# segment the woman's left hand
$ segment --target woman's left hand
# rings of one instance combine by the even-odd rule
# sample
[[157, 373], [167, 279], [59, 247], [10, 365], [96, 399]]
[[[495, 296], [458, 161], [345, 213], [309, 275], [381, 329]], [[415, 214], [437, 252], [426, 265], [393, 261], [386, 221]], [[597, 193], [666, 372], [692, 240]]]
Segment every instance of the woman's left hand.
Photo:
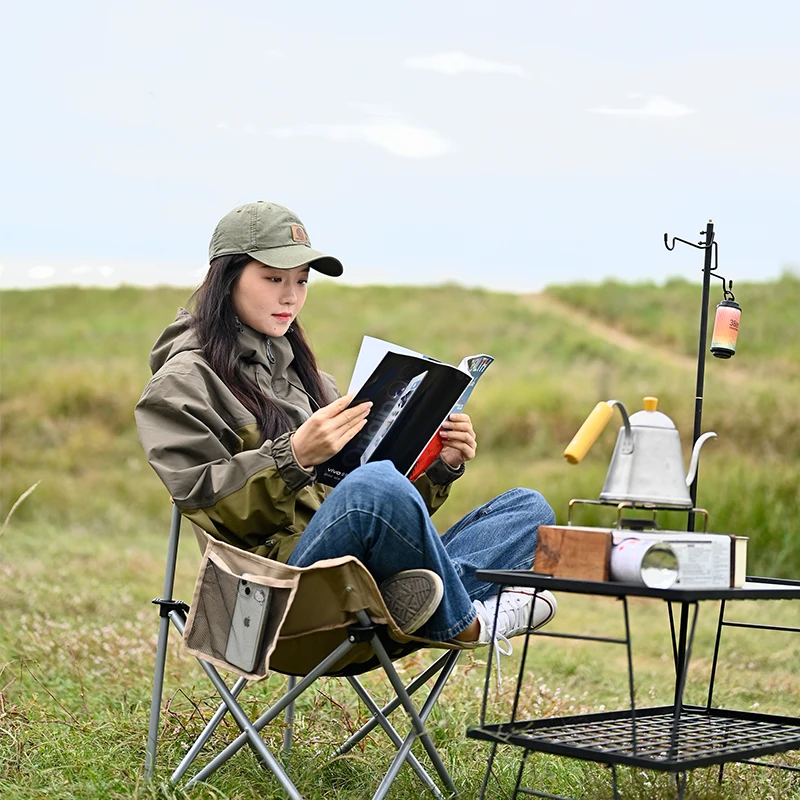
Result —
[[439, 434], [442, 438], [443, 446], [440, 456], [451, 468], [457, 469], [464, 463], [474, 458], [476, 454], [476, 436], [469, 416], [462, 413], [452, 414], [443, 424]]

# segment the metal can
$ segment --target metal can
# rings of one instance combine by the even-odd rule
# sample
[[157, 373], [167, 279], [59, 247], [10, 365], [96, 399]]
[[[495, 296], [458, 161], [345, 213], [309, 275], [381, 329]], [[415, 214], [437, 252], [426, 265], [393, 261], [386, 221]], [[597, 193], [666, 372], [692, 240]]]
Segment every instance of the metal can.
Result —
[[623, 540], [612, 547], [610, 561], [610, 575], [612, 580], [663, 589], [669, 588], [676, 582], [679, 572], [678, 558], [673, 548], [667, 542], [650, 541], [633, 537]]

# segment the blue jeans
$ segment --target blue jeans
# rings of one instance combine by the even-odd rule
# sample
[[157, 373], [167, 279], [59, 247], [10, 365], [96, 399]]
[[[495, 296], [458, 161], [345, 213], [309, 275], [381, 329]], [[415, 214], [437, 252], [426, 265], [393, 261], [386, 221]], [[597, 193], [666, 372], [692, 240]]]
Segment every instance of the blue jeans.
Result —
[[297, 566], [307, 566], [321, 559], [352, 555], [362, 562], [378, 583], [403, 570], [423, 567], [436, 572], [443, 580], [444, 594], [441, 604], [417, 634], [434, 641], [443, 641], [453, 637], [468, 626], [477, 616], [472, 600], [484, 600], [498, 593], [497, 585], [476, 580], [474, 572], [479, 569], [528, 569], [532, 566], [539, 524], [555, 524], [555, 514], [539, 492], [517, 488], [504, 493], [469, 513], [440, 537], [432, 522], [422, 498], [410, 482], [387, 461], [369, 463], [353, 471], [333, 491], [315, 514], [294, 548], [288, 563]]

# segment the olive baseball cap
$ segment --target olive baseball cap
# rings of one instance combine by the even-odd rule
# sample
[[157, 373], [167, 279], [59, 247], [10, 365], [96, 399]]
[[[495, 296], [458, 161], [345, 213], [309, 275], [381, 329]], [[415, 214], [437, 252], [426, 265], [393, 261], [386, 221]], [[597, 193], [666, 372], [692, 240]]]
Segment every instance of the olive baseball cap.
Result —
[[265, 265], [280, 269], [290, 269], [306, 264], [326, 275], [339, 276], [344, 272], [340, 260], [312, 249], [310, 241], [304, 225], [294, 213], [279, 204], [265, 201], [258, 201], [234, 208], [220, 220], [212, 236], [209, 248], [209, 262], [222, 255], [246, 254]]

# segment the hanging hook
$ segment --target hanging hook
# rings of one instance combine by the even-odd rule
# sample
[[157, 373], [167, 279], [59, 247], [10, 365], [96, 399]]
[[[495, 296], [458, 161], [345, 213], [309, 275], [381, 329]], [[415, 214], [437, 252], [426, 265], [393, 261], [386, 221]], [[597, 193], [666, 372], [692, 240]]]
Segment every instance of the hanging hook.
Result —
[[724, 299], [733, 301], [735, 300], [735, 296], [732, 291], [733, 281], [729, 280], [727, 289], [723, 286]]
[[[672, 237], [672, 245], [669, 244], [669, 235], [664, 232], [664, 243], [666, 248], [670, 251], [674, 250], [675, 242], [681, 242], [697, 249], [707, 249], [714, 244], [714, 235], [712, 232], [712, 238], [711, 242], [707, 243], [698, 242], [697, 244], [677, 237]], [[703, 235], [705, 232], [701, 232]]]
[[722, 283], [723, 293], [723, 298], [726, 300], [735, 300], [735, 297], [731, 290], [732, 289], [733, 281], [729, 280], [726, 288], [726, 279], [722, 276], [716, 273], [718, 266], [719, 247], [717, 242], [713, 240], [712, 244], [714, 251], [714, 265], [709, 267], [710, 276], [720, 279]]
[[[709, 272], [710, 276], [715, 277], [721, 280], [723, 285], [723, 295], [725, 300], [736, 300], [732, 290], [733, 281], [729, 280], [726, 287], [726, 279], [717, 273], [719, 258], [719, 247], [715, 238], [715, 234], [712, 230], [710, 241], [704, 244], [703, 242], [694, 243], [677, 237], [672, 237], [672, 243], [670, 244], [668, 233], [664, 233], [664, 243], [666, 248], [670, 251], [674, 250], [676, 242], [680, 242], [688, 245], [696, 249], [706, 250], [713, 247], [714, 261], [713, 266], [709, 266]], [[705, 236], [707, 231], [700, 231], [701, 235]]]

